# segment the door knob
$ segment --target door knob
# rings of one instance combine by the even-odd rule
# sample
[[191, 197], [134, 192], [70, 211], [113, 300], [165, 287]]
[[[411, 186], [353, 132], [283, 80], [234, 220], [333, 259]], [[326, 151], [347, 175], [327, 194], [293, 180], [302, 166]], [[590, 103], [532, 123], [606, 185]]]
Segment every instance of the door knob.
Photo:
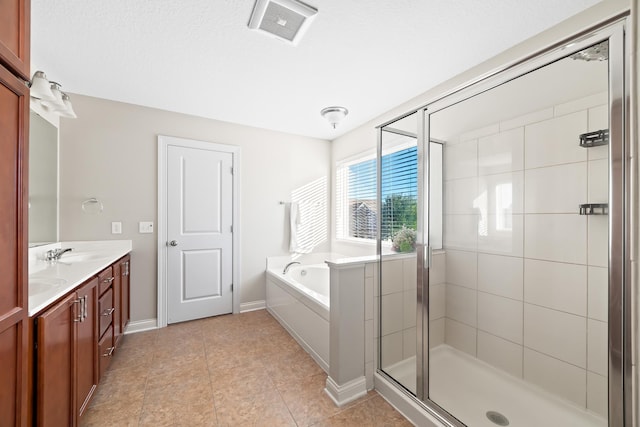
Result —
[[177, 246], [178, 244], [179, 243], [175, 240], [170, 241], [170, 246]]

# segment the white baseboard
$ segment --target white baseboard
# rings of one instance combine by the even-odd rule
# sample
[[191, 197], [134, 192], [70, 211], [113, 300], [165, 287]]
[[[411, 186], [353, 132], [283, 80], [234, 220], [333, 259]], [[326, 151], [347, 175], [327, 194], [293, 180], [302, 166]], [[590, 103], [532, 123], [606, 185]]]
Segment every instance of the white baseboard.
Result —
[[342, 385], [339, 385], [329, 376], [326, 381], [326, 385], [325, 392], [333, 401], [338, 407], [340, 407], [367, 394], [366, 380], [364, 376], [352, 380]]
[[150, 330], [157, 329], [157, 319], [149, 319], [134, 321], [130, 321], [124, 333], [129, 334], [141, 332]]
[[248, 302], [244, 303], [240, 303], [240, 313], [242, 313], [259, 310], [267, 308], [266, 307], [266, 301], [264, 300], [259, 300], [257, 301]]

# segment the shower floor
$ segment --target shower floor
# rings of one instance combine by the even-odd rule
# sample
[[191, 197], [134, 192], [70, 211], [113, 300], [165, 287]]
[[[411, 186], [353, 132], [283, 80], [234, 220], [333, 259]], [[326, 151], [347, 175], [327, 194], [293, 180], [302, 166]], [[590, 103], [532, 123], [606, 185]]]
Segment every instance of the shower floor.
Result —
[[[603, 427], [607, 425], [606, 419], [547, 393], [538, 388], [498, 370], [447, 345], [441, 345], [431, 350], [430, 367], [430, 398], [470, 427], [497, 427], [486, 416], [487, 411], [495, 411], [505, 416], [509, 420], [509, 425], [522, 427], [559, 426]], [[410, 390], [415, 390], [416, 374], [416, 362], [414, 356], [385, 370], [389, 374]]]

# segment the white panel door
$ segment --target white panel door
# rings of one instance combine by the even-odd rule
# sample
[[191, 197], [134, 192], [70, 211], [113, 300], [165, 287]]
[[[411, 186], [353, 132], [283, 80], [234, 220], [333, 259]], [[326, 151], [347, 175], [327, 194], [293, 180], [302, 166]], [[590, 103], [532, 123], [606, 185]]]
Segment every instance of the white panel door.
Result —
[[167, 151], [167, 295], [168, 324], [223, 314], [232, 313], [232, 240], [233, 188], [232, 175], [233, 153], [169, 145]]

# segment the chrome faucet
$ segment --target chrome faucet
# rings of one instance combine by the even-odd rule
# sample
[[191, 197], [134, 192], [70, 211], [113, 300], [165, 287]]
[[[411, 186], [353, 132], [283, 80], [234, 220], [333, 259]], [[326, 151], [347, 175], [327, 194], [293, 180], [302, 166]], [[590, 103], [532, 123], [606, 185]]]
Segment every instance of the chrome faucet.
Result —
[[300, 262], [294, 261], [289, 263], [284, 267], [283, 274], [284, 275], [285, 275], [292, 265], [296, 264], [300, 264]]
[[72, 248], [60, 249], [62, 248], [57, 248], [52, 250], [48, 250], [45, 254], [45, 259], [46, 261], [50, 261], [59, 260], [61, 256], [65, 253], [73, 250]]

